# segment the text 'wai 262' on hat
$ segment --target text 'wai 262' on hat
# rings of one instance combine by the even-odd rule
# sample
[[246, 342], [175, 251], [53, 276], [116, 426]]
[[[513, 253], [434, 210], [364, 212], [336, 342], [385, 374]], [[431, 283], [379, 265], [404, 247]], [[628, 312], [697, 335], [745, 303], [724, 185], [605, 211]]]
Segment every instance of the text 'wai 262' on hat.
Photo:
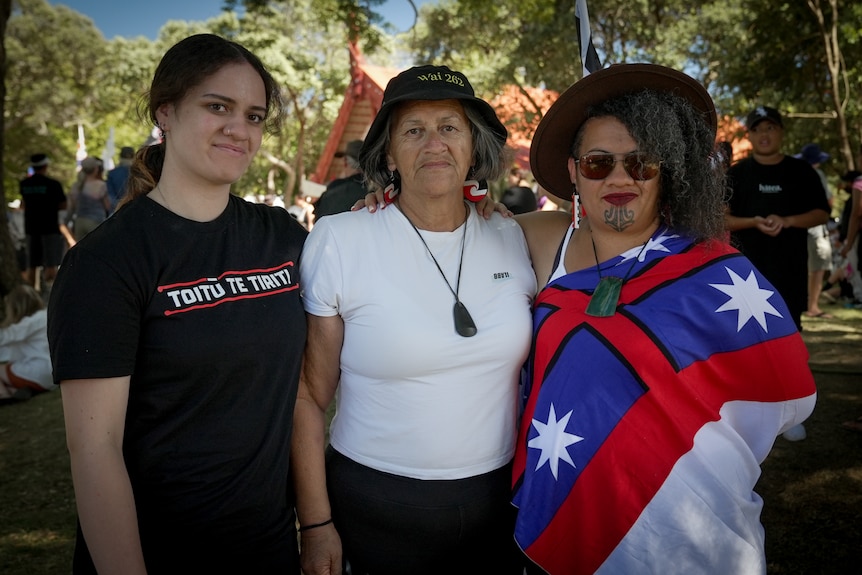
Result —
[[549, 193], [566, 200], [572, 200], [572, 185], [567, 166], [575, 136], [586, 120], [590, 107], [610, 99], [645, 90], [675, 94], [691, 103], [702, 115], [714, 134], [717, 128], [717, 116], [714, 103], [710, 95], [700, 83], [687, 75], [674, 69], [658, 65], [642, 64], [616, 64], [589, 74], [568, 88], [552, 105], [539, 124], [533, 137], [530, 152], [530, 165], [534, 178]]
[[508, 135], [507, 129], [500, 121], [491, 105], [477, 97], [468, 79], [460, 72], [452, 70], [445, 66], [434, 66], [426, 65], [411, 68], [402, 72], [389, 81], [385, 90], [381, 107], [374, 120], [365, 138], [365, 144], [360, 154], [360, 161], [365, 164], [365, 155], [371, 147], [380, 137], [394, 106], [400, 102], [431, 100], [448, 100], [453, 99], [464, 100], [473, 104], [491, 129], [504, 143]]

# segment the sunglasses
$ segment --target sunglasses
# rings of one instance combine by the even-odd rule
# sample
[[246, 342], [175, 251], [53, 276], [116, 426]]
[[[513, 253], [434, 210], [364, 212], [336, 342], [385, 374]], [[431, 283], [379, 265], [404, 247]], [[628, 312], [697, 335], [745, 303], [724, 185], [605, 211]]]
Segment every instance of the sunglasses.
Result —
[[633, 179], [639, 181], [651, 180], [657, 176], [659, 172], [661, 161], [651, 155], [640, 152], [633, 152], [626, 154], [595, 153], [583, 155], [575, 160], [583, 177], [593, 180], [599, 180], [604, 179], [610, 175], [617, 162], [621, 161], [627, 174]]

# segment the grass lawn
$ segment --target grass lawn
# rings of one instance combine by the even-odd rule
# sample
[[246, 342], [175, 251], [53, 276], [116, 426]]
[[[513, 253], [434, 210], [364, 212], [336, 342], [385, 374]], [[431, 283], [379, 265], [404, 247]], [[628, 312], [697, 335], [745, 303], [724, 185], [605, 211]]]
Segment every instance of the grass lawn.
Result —
[[0, 573], [7, 575], [42, 575], [70, 573], [71, 560], [75, 536], [75, 508], [64, 429], [60, 393], [56, 391], [38, 396], [22, 404], [0, 406]]
[[[767, 533], [766, 545], [769, 574], [862, 574], [862, 433], [843, 429], [841, 422], [862, 416], [862, 311], [825, 307], [837, 316], [835, 320], [806, 319], [803, 334], [811, 354], [810, 363], [819, 388], [818, 406], [806, 424], [808, 439], [794, 444], [778, 437], [774, 449], [763, 465], [763, 474], [756, 491], [766, 500], [762, 519]], [[75, 512], [59, 392], [52, 392], [20, 404], [0, 406], [0, 575], [48, 575], [69, 573], [75, 535]]]

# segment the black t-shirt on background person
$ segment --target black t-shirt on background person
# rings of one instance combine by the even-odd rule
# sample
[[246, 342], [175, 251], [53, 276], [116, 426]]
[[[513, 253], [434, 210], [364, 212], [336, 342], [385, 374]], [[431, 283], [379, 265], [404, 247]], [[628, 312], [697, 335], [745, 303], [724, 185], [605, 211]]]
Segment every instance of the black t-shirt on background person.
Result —
[[[760, 164], [752, 158], [745, 159], [733, 165], [728, 171], [728, 179], [731, 190], [728, 204], [732, 215], [739, 217], [767, 216], [771, 214], [782, 216], [796, 215], [819, 209], [830, 212], [825, 190], [816, 171], [807, 162], [786, 155], [781, 162], [773, 165]], [[768, 236], [754, 227], [732, 232], [731, 237], [733, 245], [749, 258], [774, 286], [786, 302], [798, 325], [801, 321], [801, 314], [807, 307], [807, 228], [785, 228], [775, 237]]]
[[60, 182], [41, 173], [36, 173], [20, 182], [19, 188], [24, 208], [25, 233], [29, 236], [38, 236], [56, 234], [60, 233], [58, 216], [60, 208], [67, 200]]
[[358, 200], [363, 199], [367, 193], [362, 174], [355, 174], [350, 176], [334, 180], [328, 184], [326, 189], [315, 204], [314, 211], [315, 220], [325, 216], [349, 211]]

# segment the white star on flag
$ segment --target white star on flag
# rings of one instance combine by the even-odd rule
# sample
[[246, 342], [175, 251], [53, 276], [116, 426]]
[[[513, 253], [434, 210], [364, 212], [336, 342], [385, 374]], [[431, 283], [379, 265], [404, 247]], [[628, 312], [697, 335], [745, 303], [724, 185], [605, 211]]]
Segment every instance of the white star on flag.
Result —
[[558, 476], [559, 462], [561, 459], [573, 467], [576, 467], [565, 447], [584, 440], [584, 438], [573, 434], [567, 433], [565, 429], [572, 414], [571, 410], [557, 421], [554, 405], [551, 403], [547, 424], [532, 418], [532, 424], [540, 434], [528, 442], [528, 447], [537, 449], [541, 451], [536, 470], [540, 469], [547, 461], [555, 480]]
[[767, 300], [773, 295], [773, 291], [760, 288], [757, 279], [753, 270], [749, 273], [748, 277], [744, 280], [732, 270], [725, 267], [733, 284], [708, 284], [712, 287], [728, 295], [732, 298], [714, 311], [718, 312], [738, 310], [738, 318], [737, 333], [741, 330], [751, 318], [755, 319], [764, 331], [768, 332], [766, 320], [766, 314], [783, 317]]
[[662, 234], [654, 239], [650, 237], [645, 246], [636, 246], [621, 254], [622, 260], [616, 265], [619, 265], [631, 259], [636, 258], [641, 262], [645, 261], [646, 255], [651, 251], [660, 251], [670, 253], [669, 249], [663, 245], [667, 240], [679, 237], [677, 234], [669, 235]]

